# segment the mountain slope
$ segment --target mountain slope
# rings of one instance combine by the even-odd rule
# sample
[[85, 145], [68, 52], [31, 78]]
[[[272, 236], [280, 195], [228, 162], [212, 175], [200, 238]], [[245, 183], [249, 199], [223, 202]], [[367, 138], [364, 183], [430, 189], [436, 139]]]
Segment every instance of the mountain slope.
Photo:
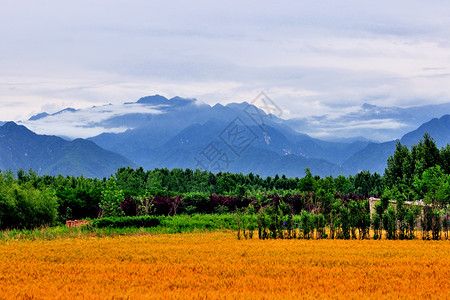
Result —
[[[293, 155], [302, 159], [326, 159], [330, 165], [340, 164], [351, 155], [364, 148], [370, 142], [366, 141], [358, 141], [349, 143], [327, 142], [312, 138], [308, 135], [296, 132], [286, 125], [284, 121], [261, 110], [247, 103], [232, 103], [225, 106], [220, 104], [212, 106], [195, 103], [190, 100], [181, 100], [177, 98], [167, 99], [161, 96], [157, 95], [149, 97], [141, 98], [138, 102], [142, 104], [153, 105], [167, 105], [164, 113], [152, 115], [139, 125], [122, 133], [105, 133], [90, 139], [102, 147], [122, 154], [145, 168], [164, 167], [186, 167], [193, 168], [193, 154], [187, 157], [186, 152], [199, 152], [208, 145], [211, 141], [218, 140], [221, 133], [232, 127], [235, 121], [254, 134], [256, 139], [250, 145], [261, 152], [266, 151], [276, 153], [279, 157]], [[268, 159], [261, 159], [262, 166], [269, 166], [262, 172], [281, 173], [283, 169], [269, 168], [272, 163]], [[326, 174], [325, 164], [321, 164], [323, 168], [317, 167], [317, 173]], [[242, 172], [246, 169], [244, 161], [236, 171]], [[177, 99], [182, 104], [176, 104], [173, 99]], [[302, 175], [303, 170], [299, 170]]]
[[[409, 145], [417, 143], [423, 135], [424, 130], [430, 132], [440, 146], [449, 142], [448, 124], [444, 124], [445, 118], [419, 127], [423, 122], [430, 120], [429, 116], [435, 116], [450, 109], [450, 104], [435, 105], [409, 108], [386, 107], [364, 104], [359, 111], [349, 113], [343, 116], [314, 116], [302, 120], [284, 120], [273, 115], [267, 114], [259, 108], [246, 102], [211, 106], [192, 99], [177, 97], [169, 99], [160, 95], [155, 95], [141, 98], [137, 101], [116, 105], [108, 105], [77, 110], [66, 109], [54, 114], [40, 114], [27, 121], [35, 127], [48, 126], [57, 127], [59, 121], [75, 124], [75, 133], [88, 129], [92, 132], [105, 132], [88, 139], [101, 147], [120, 154], [148, 170], [157, 167], [180, 168], [198, 168], [197, 157], [213, 143], [221, 148], [232, 160], [224, 171], [243, 172], [258, 172], [262, 175], [268, 175], [285, 173], [294, 176], [302, 176], [304, 167], [309, 167], [318, 175], [354, 174], [362, 170], [383, 173], [388, 156], [394, 152], [395, 141], [380, 143], [372, 142], [382, 136], [390, 136], [394, 133], [405, 133], [414, 129], [411, 133], [405, 134], [401, 141]], [[302, 128], [307, 132], [313, 132], [317, 129], [327, 131], [329, 141], [318, 139], [292, 129], [296, 121], [306, 126]], [[233, 153], [225, 136], [232, 139], [251, 139], [243, 152]], [[337, 134], [345, 131], [351, 136], [358, 136], [365, 133], [372, 140], [350, 138], [341, 140]], [[243, 138], [237, 135], [241, 132], [245, 132]], [[61, 125], [61, 130], [67, 128]]]
[[320, 136], [329, 140], [333, 140], [336, 136], [347, 137], [354, 137], [361, 136], [379, 141], [388, 141], [396, 139], [415, 129], [425, 122], [433, 118], [438, 118], [447, 113], [450, 113], [450, 103], [402, 108], [398, 107], [385, 107], [373, 105], [365, 103], [356, 111], [347, 113], [340, 116], [330, 115], [313, 116], [302, 118], [297, 118], [286, 120], [287, 124], [294, 129], [302, 132], [306, 132], [313, 136]]
[[[343, 163], [343, 167], [353, 174], [361, 170], [369, 170], [373, 172], [377, 172], [383, 174], [387, 164], [387, 159], [395, 152], [395, 145], [398, 140], [394, 141], [375, 144], [371, 143], [364, 149], [353, 155]], [[424, 133], [429, 133], [436, 143], [437, 147], [442, 147], [450, 143], [450, 115], [445, 115], [438, 119], [435, 118], [421, 125], [417, 129], [406, 134], [399, 140], [403, 144], [409, 146], [417, 144], [423, 137]]]
[[[338, 166], [325, 160], [308, 157], [298, 153], [299, 151], [288, 139], [275, 129], [267, 126], [263, 132], [258, 126], [246, 126], [247, 133], [242, 138], [250, 138], [246, 141], [237, 137], [237, 141], [246, 142], [237, 144], [232, 139], [228, 140], [227, 126], [234, 123], [227, 123], [216, 120], [211, 120], [203, 124], [196, 124], [189, 126], [160, 147], [147, 151], [148, 157], [140, 162], [147, 168], [167, 167], [172, 168], [202, 168], [216, 172], [221, 171], [239, 172], [246, 173], [253, 172], [265, 176], [272, 176], [276, 174], [283, 174], [294, 177], [303, 175], [306, 167], [310, 168], [314, 173], [321, 176], [342, 174], [342, 169]], [[288, 149], [284, 147], [293, 147]]]
[[136, 166], [132, 162], [120, 155], [101, 148], [91, 141], [79, 139], [72, 141], [67, 141], [61, 138], [54, 136], [38, 135], [23, 126], [18, 125], [13, 122], [9, 122], [0, 127], [0, 170], [10, 169], [15, 171], [21, 168], [25, 170], [32, 169], [40, 174], [59, 175], [83, 175], [87, 177], [97, 177], [101, 178], [115, 173], [119, 167], [126, 166]]
[[447, 145], [450, 141], [450, 115], [445, 115], [440, 118], [435, 118], [423, 124], [415, 130], [404, 135], [401, 140], [401, 143], [410, 146], [416, 144], [422, 138], [425, 133], [429, 133], [436, 143], [439, 148]]
[[394, 141], [379, 143], [370, 143], [367, 147], [353, 155], [342, 164], [342, 167], [347, 170], [348, 174], [355, 174], [359, 172], [364, 170], [368, 170], [372, 172], [376, 172], [382, 175], [387, 165], [387, 158], [393, 154], [395, 150], [395, 146], [398, 140]]

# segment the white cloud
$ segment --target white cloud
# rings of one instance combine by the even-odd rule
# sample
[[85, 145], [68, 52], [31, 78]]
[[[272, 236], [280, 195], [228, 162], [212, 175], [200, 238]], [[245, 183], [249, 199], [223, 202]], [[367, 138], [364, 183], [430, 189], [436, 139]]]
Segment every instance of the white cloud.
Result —
[[22, 120], [45, 109], [61, 109], [68, 106], [79, 108], [110, 103], [117, 104], [157, 93], [170, 97], [177, 95], [196, 98], [208, 104], [249, 101], [264, 89], [284, 111], [287, 118], [321, 114], [340, 115], [370, 99], [375, 104], [405, 106], [446, 102], [450, 101], [450, 86], [448, 82], [450, 71], [450, 3], [441, 0], [359, 1], [354, 0], [338, 1], [229, 1], [225, 2], [199, 1], [105, 1], [70, 0], [66, 1], [46, 0], [36, 2], [6, 0], [0, 12], [0, 120]]
[[40, 134], [56, 135], [71, 138], [86, 138], [95, 136], [105, 132], [112, 133], [120, 133], [132, 128], [127, 126], [111, 127], [106, 127], [100, 123], [110, 119], [128, 114], [159, 114], [163, 112], [157, 106], [153, 106], [137, 104], [130, 104], [112, 105], [112, 104], [71, 111], [66, 111], [37, 120], [31, 121], [23, 121], [18, 123]]

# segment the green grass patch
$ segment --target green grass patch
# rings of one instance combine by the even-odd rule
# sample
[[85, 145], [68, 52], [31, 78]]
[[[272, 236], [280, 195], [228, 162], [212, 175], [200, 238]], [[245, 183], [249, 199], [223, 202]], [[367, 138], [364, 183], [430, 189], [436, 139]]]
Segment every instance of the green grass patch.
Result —
[[100, 237], [105, 236], [128, 235], [161, 234], [170, 234], [190, 232], [201, 232], [219, 230], [237, 230], [236, 216], [230, 213], [228, 214], [196, 214], [190, 215], [184, 214], [172, 216], [151, 216], [131, 217], [109, 218], [94, 219], [90, 225], [70, 228], [64, 225], [34, 229], [32, 230], [20, 229], [0, 231], [0, 241], [5, 241], [25, 239], [36, 240], [46, 240], [62, 238], [74, 238], [92, 236], [96, 236]]

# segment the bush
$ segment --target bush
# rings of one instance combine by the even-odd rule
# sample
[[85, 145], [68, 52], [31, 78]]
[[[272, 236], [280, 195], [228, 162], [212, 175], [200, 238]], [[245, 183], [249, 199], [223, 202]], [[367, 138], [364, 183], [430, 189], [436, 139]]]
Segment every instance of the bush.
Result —
[[137, 227], [155, 227], [160, 225], [160, 218], [153, 216], [142, 216], [138, 217], [110, 217], [98, 219], [93, 220], [93, 226], [97, 228], [114, 228]]
[[53, 190], [49, 189], [41, 190], [25, 185], [11, 184], [13, 185], [0, 187], [0, 229], [10, 229], [14, 228], [21, 229], [30, 229], [38, 227], [54, 225], [58, 215], [58, 206], [57, 199]]
[[223, 216], [217, 215], [195, 214], [191, 215], [185, 215], [169, 216], [161, 218], [161, 227], [170, 229], [174, 232], [187, 232], [195, 230], [193, 229], [204, 230], [211, 230], [221, 228], [236, 228], [236, 224], [233, 219], [231, 215], [228, 216], [229, 220], [224, 219]]
[[182, 202], [183, 205], [186, 213], [190, 214], [195, 213], [212, 213], [213, 209], [209, 206], [210, 202], [209, 195], [207, 194], [196, 192], [192, 192], [190, 193], [185, 193]]

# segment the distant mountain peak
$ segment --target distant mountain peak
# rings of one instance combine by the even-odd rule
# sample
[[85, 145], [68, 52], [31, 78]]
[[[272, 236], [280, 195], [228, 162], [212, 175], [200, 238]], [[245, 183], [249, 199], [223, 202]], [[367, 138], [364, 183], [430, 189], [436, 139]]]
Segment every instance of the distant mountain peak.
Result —
[[24, 132], [29, 133], [33, 133], [33, 132], [29, 130], [29, 129], [22, 125], [19, 125], [12, 121], [8, 121], [10, 122], [7, 122], [2, 126], [0, 128], [1, 131], [4, 131], [9, 133], [14, 132], [20, 132], [20, 133]]
[[[9, 121], [11, 122], [7, 122], [2, 126], [0, 128], [0, 149], [2, 143], [9, 139], [12, 139], [19, 143], [25, 138], [28, 139], [33, 139], [38, 135], [24, 126], [16, 124], [15, 122]], [[1, 153], [0, 155], [0, 166], [2, 160]], [[1, 170], [1, 165], [0, 168]]]
[[57, 112], [52, 114], [52, 115], [56, 115], [66, 112], [75, 112], [78, 110], [70, 107], [68, 108], [66, 108], [61, 110]]
[[368, 103], [364, 103], [362, 106], [363, 109], [371, 109], [378, 108], [376, 107], [378, 106], [374, 105]]
[[13, 121], [10, 121], [6, 122], [3, 126], [6, 128], [11, 128], [16, 126], [20, 126], [18, 125]]
[[78, 110], [70, 107], [61, 110], [55, 113], [51, 114], [44, 112], [34, 115], [27, 120], [30, 121], [36, 121], [44, 118], [49, 116], [53, 116], [66, 112], [75, 112]]
[[158, 94], [156, 94], [156, 95], [143, 97], [139, 99], [136, 103], [140, 104], [151, 105], [165, 105], [171, 107], [179, 107], [187, 105], [195, 102], [196, 100], [197, 99], [189, 98], [184, 98], [177, 96], [174, 97], [170, 99], [167, 98]]
[[227, 107], [236, 109], [240, 109], [243, 110], [247, 108], [247, 107], [251, 105], [252, 104], [250, 104], [246, 102], [242, 102], [240, 103], [230, 103], [225, 106]]
[[221, 104], [220, 103], [216, 103], [213, 107], [212, 105], [212, 108], [222, 108], [225, 107]]
[[197, 100], [194, 98], [184, 98], [177, 96], [174, 97], [170, 99], [169, 100], [169, 101], [174, 102], [184, 102], [189, 103], [194, 102]]
[[170, 100], [165, 97], [158, 94], [155, 94], [157, 95], [143, 97], [139, 99], [136, 103], [143, 104], [161, 105], [168, 104], [169, 101]]
[[34, 115], [27, 120], [31, 121], [35, 121], [46, 117], [50, 115], [46, 112], [44, 112]]

